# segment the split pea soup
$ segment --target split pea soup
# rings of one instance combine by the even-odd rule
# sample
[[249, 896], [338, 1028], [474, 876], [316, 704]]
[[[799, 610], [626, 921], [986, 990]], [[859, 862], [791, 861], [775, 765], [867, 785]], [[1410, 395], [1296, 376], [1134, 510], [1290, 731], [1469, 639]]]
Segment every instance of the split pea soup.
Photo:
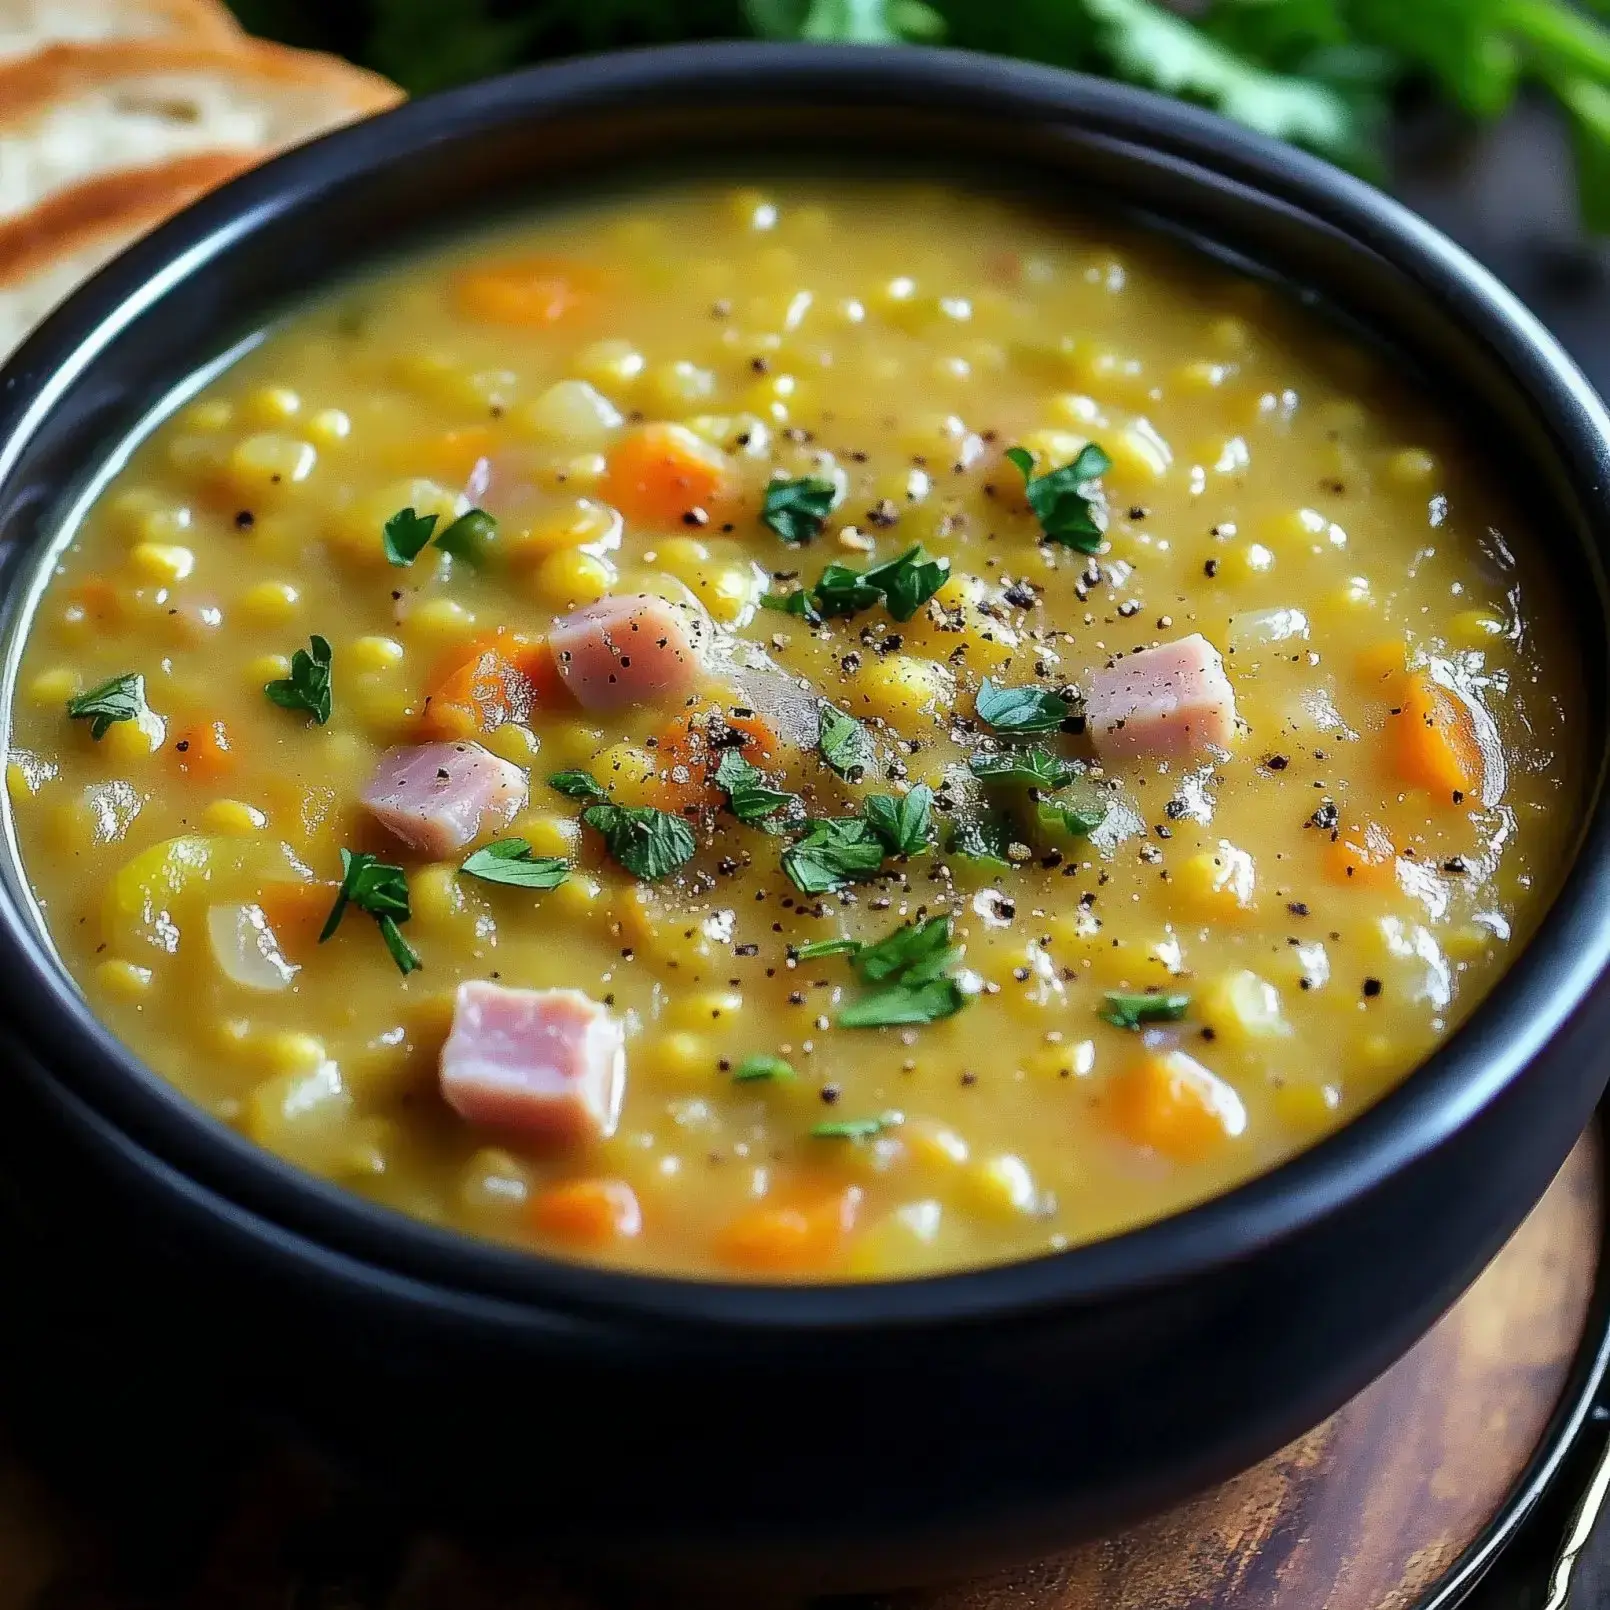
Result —
[[699, 1276], [828, 1280], [900, 1276], [1029, 1256], [1129, 1229], [1246, 1181], [1346, 1122], [1409, 1074], [1490, 988], [1544, 909], [1574, 828], [1584, 747], [1574, 655], [1524, 517], [1442, 405], [1278, 290], [1111, 221], [912, 184], [791, 181], [762, 189], [691, 185], [541, 218], [400, 265], [283, 320], [147, 431], [64, 540], [16, 674], [6, 777], [22, 854], [53, 942], [97, 1014], [195, 1103], [267, 1149], [403, 1213], [546, 1253]]

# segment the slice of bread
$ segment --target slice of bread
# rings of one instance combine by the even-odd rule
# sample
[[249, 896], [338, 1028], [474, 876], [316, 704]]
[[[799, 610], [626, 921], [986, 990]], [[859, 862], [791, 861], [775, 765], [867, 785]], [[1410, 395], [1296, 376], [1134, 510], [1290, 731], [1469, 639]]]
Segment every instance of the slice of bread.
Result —
[[239, 27], [223, 0], [0, 0], [0, 63], [23, 57], [53, 43], [149, 38], [231, 41], [242, 37]]
[[403, 96], [390, 82], [338, 59], [244, 38], [234, 43], [145, 41], [52, 45], [0, 68], [0, 220], [19, 217], [54, 194], [89, 180], [207, 152], [260, 152], [282, 148], [395, 104]]

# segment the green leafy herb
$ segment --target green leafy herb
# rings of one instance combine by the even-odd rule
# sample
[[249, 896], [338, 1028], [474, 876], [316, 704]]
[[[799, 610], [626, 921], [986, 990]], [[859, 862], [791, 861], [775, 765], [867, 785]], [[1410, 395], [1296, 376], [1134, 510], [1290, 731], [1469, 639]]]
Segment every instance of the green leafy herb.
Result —
[[460, 867], [461, 872], [488, 882], [541, 890], [554, 888], [565, 881], [569, 871], [568, 863], [562, 858], [533, 855], [529, 842], [518, 836], [495, 841], [472, 854]]
[[955, 981], [948, 978], [938, 978], [914, 986], [901, 982], [864, 996], [841, 1011], [836, 1021], [840, 1027], [861, 1028], [919, 1025], [934, 1022], [955, 1014], [965, 1006], [967, 998]]
[[549, 776], [548, 785], [568, 798], [595, 802], [607, 800], [607, 791], [589, 774], [580, 770], [568, 770]]
[[684, 865], [696, 853], [697, 843], [689, 824], [680, 817], [651, 807], [622, 806], [613, 804], [594, 804], [582, 812], [582, 821], [602, 834], [612, 857], [636, 877], [651, 882], [663, 879]]
[[762, 773], [742, 757], [740, 750], [730, 749], [723, 753], [713, 778], [717, 787], [727, 794], [729, 807], [735, 817], [747, 824], [756, 823], [796, 804], [799, 796], [773, 789], [766, 784]]
[[929, 556], [919, 544], [896, 558], [868, 569], [862, 578], [863, 585], [878, 589], [889, 615], [899, 622], [908, 621], [946, 582], [950, 573], [950, 560]]
[[891, 855], [914, 856], [929, 848], [934, 797], [932, 789], [925, 784], [917, 784], [904, 797], [872, 796], [865, 801], [864, 816]]
[[773, 480], [766, 486], [761, 517], [762, 522], [789, 544], [799, 545], [807, 542], [819, 533], [837, 498], [837, 490], [833, 481], [808, 477], [795, 480]]
[[842, 563], [834, 562], [825, 567], [811, 594], [812, 601], [817, 612], [822, 618], [847, 617], [875, 606], [883, 600], [882, 589], [868, 581], [864, 573]]
[[884, 858], [884, 845], [862, 817], [812, 819], [803, 836], [782, 852], [782, 869], [801, 892], [812, 895], [830, 892], [846, 882], [864, 881], [877, 874]]
[[69, 718], [89, 720], [91, 737], [98, 742], [112, 724], [137, 719], [146, 708], [143, 677], [140, 673], [126, 673], [112, 678], [96, 687], [68, 700], [66, 706]]
[[864, 727], [852, 717], [831, 705], [821, 706], [818, 745], [826, 763], [840, 777], [852, 782], [858, 781], [876, 758], [871, 738]]
[[1099, 827], [1107, 816], [1107, 806], [1092, 798], [1073, 800], [1040, 800], [1037, 805], [1037, 818], [1042, 828], [1073, 837], [1087, 837]]
[[332, 707], [332, 652], [329, 641], [315, 634], [310, 640], [310, 650], [297, 650], [293, 655], [289, 677], [266, 683], [264, 691], [269, 700], [282, 708], [305, 711], [320, 725], [328, 723]]
[[745, 9], [754, 29], [763, 36], [825, 42], [879, 44], [893, 44], [905, 41], [937, 41], [945, 36], [945, 22], [940, 13], [920, 0], [745, 0]]
[[1071, 712], [1068, 701], [1054, 692], [1034, 686], [1015, 688], [1000, 687], [986, 676], [981, 684], [976, 700], [976, 712], [978, 719], [998, 732], [1010, 734], [1037, 734], [1056, 730]]
[[437, 514], [420, 515], [410, 506], [392, 515], [383, 526], [383, 546], [386, 558], [393, 566], [404, 567], [411, 565], [429, 542], [438, 522]]
[[457, 517], [435, 540], [435, 547], [472, 564], [483, 563], [488, 545], [496, 533], [497, 521], [493, 516], [478, 508], [474, 508]]
[[833, 1120], [819, 1123], [812, 1127], [810, 1134], [813, 1138], [828, 1139], [843, 1139], [858, 1141], [872, 1138], [890, 1128], [898, 1126], [903, 1120], [902, 1115], [894, 1112], [888, 1112], [873, 1118]]
[[821, 625], [822, 617], [813, 602], [809, 589], [802, 588], [786, 593], [768, 593], [762, 596], [760, 603], [763, 608], [803, 619], [809, 626]]
[[810, 942], [790, 949], [795, 962], [812, 960], [842, 954], [855, 955], [861, 948], [860, 941], [842, 937], [833, 939]]
[[746, 1058], [734, 1069], [732, 1076], [734, 1083], [750, 1083], [754, 1082], [792, 1079], [797, 1076], [791, 1064], [779, 1056], [768, 1054], [757, 1054]]
[[1006, 783], [1040, 788], [1049, 792], [1064, 788], [1081, 774], [1080, 768], [1042, 748], [1035, 747], [1024, 750], [1012, 750], [994, 754], [976, 753], [969, 758], [968, 765], [973, 775], [988, 783]]
[[371, 854], [340, 849], [343, 876], [336, 900], [319, 936], [320, 944], [328, 940], [337, 930], [349, 904], [373, 916], [395, 964], [405, 976], [421, 966], [420, 960], [399, 930], [398, 924], [409, 919], [411, 911], [405, 871], [401, 866], [382, 863]]
[[1104, 1005], [1099, 1014], [1104, 1021], [1124, 1029], [1137, 1030], [1148, 1023], [1175, 1022], [1184, 1018], [1190, 1006], [1191, 996], [1185, 993], [1142, 993], [1108, 992], [1104, 998]]
[[1093, 554], [1101, 547], [1104, 533], [1095, 516], [1097, 501], [1083, 493], [1084, 486], [1110, 469], [1112, 461], [1100, 447], [1093, 443], [1085, 445], [1073, 462], [1038, 477], [1033, 474], [1033, 456], [1021, 447], [1008, 448], [1005, 455], [1024, 475], [1027, 500], [1047, 540]]
[[963, 814], [954, 821], [946, 845], [947, 851], [973, 861], [1010, 867], [1012, 863], [1007, 852], [1012, 840], [1012, 826], [1006, 815], [998, 810], [973, 811]]

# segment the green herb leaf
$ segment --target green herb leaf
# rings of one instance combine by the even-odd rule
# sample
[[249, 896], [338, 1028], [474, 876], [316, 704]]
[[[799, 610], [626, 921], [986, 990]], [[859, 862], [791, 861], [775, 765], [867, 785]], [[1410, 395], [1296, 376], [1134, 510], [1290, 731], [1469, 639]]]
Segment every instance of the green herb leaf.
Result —
[[404, 567], [412, 564], [429, 541], [438, 521], [437, 514], [420, 515], [410, 506], [399, 511], [387, 520], [383, 528], [383, 548], [387, 559], [393, 566]]
[[561, 858], [533, 855], [529, 841], [517, 836], [495, 841], [470, 855], [461, 865], [460, 872], [488, 882], [540, 890], [553, 888], [564, 882], [569, 872], [568, 862]]
[[894, 44], [905, 40], [935, 42], [945, 37], [945, 21], [941, 14], [920, 0], [745, 0], [744, 9], [754, 31], [766, 37], [835, 43]]
[[1086, 553], [1098, 552], [1105, 532], [1094, 516], [1098, 502], [1085, 494], [1082, 487], [1111, 468], [1111, 459], [1098, 445], [1088, 443], [1073, 462], [1041, 476], [1034, 476], [1032, 455], [1020, 446], [1007, 449], [1005, 455], [1024, 475], [1027, 500], [1047, 540]]
[[761, 517], [762, 522], [789, 544], [801, 545], [817, 535], [832, 509], [837, 497], [837, 489], [833, 481], [810, 477], [794, 480], [773, 480], [766, 486]]
[[1107, 816], [1107, 807], [1093, 797], [1073, 800], [1042, 800], [1037, 803], [1037, 820], [1043, 829], [1077, 838], [1087, 837], [1099, 827]]
[[1190, 1006], [1191, 996], [1185, 993], [1141, 993], [1107, 992], [1099, 1015], [1105, 1021], [1123, 1029], [1136, 1030], [1149, 1023], [1176, 1022], [1184, 1018]]
[[264, 691], [269, 700], [282, 708], [305, 711], [320, 725], [328, 723], [332, 708], [332, 652], [329, 641], [315, 634], [310, 640], [311, 651], [299, 649], [293, 654], [290, 677], [265, 684]]
[[949, 559], [929, 556], [919, 544], [898, 557], [868, 569], [862, 577], [862, 585], [878, 589], [888, 612], [898, 622], [908, 621], [947, 581], [951, 568]]
[[800, 618], [813, 627], [821, 624], [822, 616], [813, 603], [809, 589], [802, 588], [786, 593], [767, 593], [760, 598], [761, 607], [766, 609]]
[[917, 784], [904, 797], [872, 796], [865, 801], [864, 816], [891, 855], [914, 856], [929, 848], [934, 794], [927, 784]]
[[66, 708], [69, 719], [89, 719], [92, 739], [99, 741], [112, 724], [137, 719], [146, 708], [143, 677], [140, 673], [126, 673], [112, 678], [96, 687], [67, 700]]
[[497, 522], [493, 516], [478, 508], [474, 508], [455, 519], [435, 540], [435, 547], [475, 565], [484, 562], [488, 545], [496, 534]]
[[548, 777], [549, 786], [569, 798], [594, 802], [608, 800], [607, 791], [589, 774], [580, 770], [567, 770]]
[[1056, 730], [1071, 712], [1068, 701], [1054, 692], [1035, 686], [1008, 688], [998, 686], [987, 676], [982, 682], [976, 698], [976, 712], [978, 719], [998, 732], [1013, 734], [1037, 734]]
[[904, 924], [880, 941], [860, 947], [854, 957], [854, 968], [864, 982], [882, 983], [892, 979], [904, 983], [924, 983], [944, 970], [957, 958], [951, 947], [952, 924], [949, 916], [937, 916], [923, 921]]
[[661, 880], [684, 865], [698, 850], [693, 829], [681, 817], [650, 807], [595, 804], [582, 812], [582, 821], [603, 835], [610, 853], [616, 861], [635, 876], [649, 882]]
[[884, 844], [861, 817], [811, 820], [803, 837], [784, 850], [781, 859], [783, 870], [803, 893], [814, 895], [830, 892], [846, 882], [864, 881], [877, 874], [884, 858]]
[[810, 942], [790, 949], [790, 954], [796, 962], [812, 960], [842, 954], [854, 955], [861, 949], [860, 941], [842, 937], [833, 939]]
[[399, 932], [398, 923], [409, 919], [411, 912], [405, 869], [378, 861], [378, 857], [365, 852], [353, 853], [344, 848], [339, 851], [344, 872], [336, 900], [318, 937], [320, 944], [328, 940], [337, 930], [349, 904], [376, 918], [388, 950], [400, 971], [406, 975], [422, 966], [417, 954]]
[[735, 817], [747, 824], [756, 823], [797, 803], [798, 795], [773, 789], [766, 784], [762, 773], [742, 757], [740, 750], [730, 749], [723, 753], [713, 778], [715, 785], [727, 794], [729, 807]]
[[769, 1054], [757, 1054], [746, 1058], [734, 1069], [732, 1076], [734, 1083], [746, 1083], [777, 1080], [789, 1080], [796, 1077], [795, 1070], [784, 1058]]
[[863, 573], [842, 563], [834, 562], [826, 566], [810, 595], [818, 614], [824, 618], [847, 617], [876, 606], [883, 600], [882, 589], [868, 581]]
[[969, 757], [968, 766], [973, 775], [986, 783], [999, 783], [1035, 787], [1048, 791], [1055, 791], [1065, 787], [1081, 774], [1081, 768], [1042, 748], [1036, 747], [1025, 750], [1012, 750], [994, 754], [976, 753]]
[[876, 758], [872, 738], [858, 721], [830, 704], [821, 706], [818, 745], [826, 763], [839, 776], [850, 782], [858, 782]]
[[973, 861], [1008, 867], [1013, 865], [1007, 852], [1012, 839], [1012, 825], [1004, 812], [992, 810], [970, 811], [954, 820], [946, 845], [947, 851]]
[[918, 1025], [934, 1022], [955, 1014], [965, 1006], [967, 998], [953, 979], [940, 977], [918, 984], [897, 983], [864, 996], [841, 1011], [836, 1021], [841, 1028], [865, 1028]]
[[890, 1112], [871, 1118], [834, 1120], [819, 1123], [812, 1127], [810, 1134], [813, 1138], [828, 1139], [844, 1139], [856, 1141], [872, 1138], [890, 1128], [898, 1126], [903, 1120], [901, 1114]]

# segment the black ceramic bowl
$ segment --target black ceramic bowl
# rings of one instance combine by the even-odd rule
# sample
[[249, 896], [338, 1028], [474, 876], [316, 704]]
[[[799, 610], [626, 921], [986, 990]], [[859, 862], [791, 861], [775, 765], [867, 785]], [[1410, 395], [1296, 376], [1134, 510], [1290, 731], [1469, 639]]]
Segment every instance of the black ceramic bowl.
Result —
[[[1610, 826], [1597, 777], [1572, 869], [1539, 934], [1453, 1040], [1391, 1097], [1301, 1158], [1198, 1209], [1103, 1243], [1007, 1267], [905, 1283], [793, 1288], [650, 1279], [522, 1256], [403, 1220], [297, 1173], [196, 1112], [97, 1024], [41, 939], [13, 850], [0, 870], [0, 972], [11, 1095], [26, 1092], [27, 1197], [53, 1263], [115, 1337], [122, 1371], [155, 1396], [195, 1378], [243, 1390], [391, 1488], [619, 1562], [782, 1574], [793, 1586], [890, 1582], [1024, 1555], [1167, 1502], [1257, 1460], [1334, 1409], [1403, 1351], [1468, 1283], [1537, 1199], [1591, 1114], [1610, 1015], [1600, 980], [1610, 948]], [[1436, 383], [1470, 429], [1499, 442], [1577, 608], [1594, 734], [1606, 729], [1606, 509], [1610, 421], [1551, 338], [1487, 274], [1412, 215], [1339, 172], [1176, 103], [1055, 72], [943, 52], [731, 46], [627, 54], [531, 72], [416, 104], [281, 159], [212, 196], [114, 264], [59, 312], [0, 376], [0, 527], [9, 677], [44, 547], [61, 512], [144, 410], [263, 315], [414, 239], [629, 168], [797, 158], [926, 162], [938, 175], [995, 173], [1156, 219], [1291, 280], [1390, 344]]]

